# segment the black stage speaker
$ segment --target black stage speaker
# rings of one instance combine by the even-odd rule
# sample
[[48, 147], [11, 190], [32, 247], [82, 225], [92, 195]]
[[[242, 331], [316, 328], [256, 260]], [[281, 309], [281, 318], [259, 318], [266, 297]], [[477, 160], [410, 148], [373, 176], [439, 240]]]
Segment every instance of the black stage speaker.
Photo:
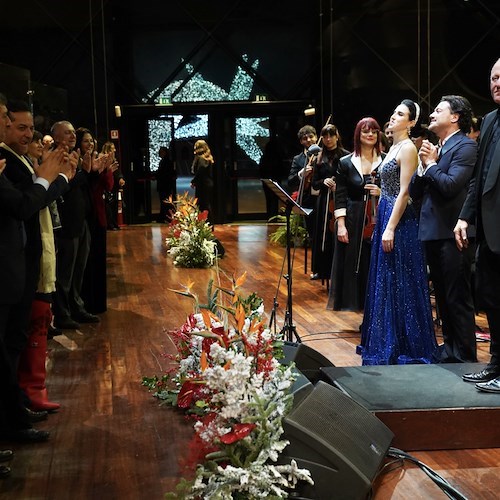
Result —
[[299, 498], [324, 500], [365, 499], [370, 492], [372, 483], [389, 448], [394, 435], [385, 425], [366, 409], [337, 389], [320, 380], [311, 392], [298, 403], [284, 420], [283, 425], [285, 432], [284, 436], [290, 443], [284, 450], [280, 458], [280, 463], [290, 463], [291, 459], [295, 459], [299, 467], [309, 469], [315, 483], [314, 486], [301, 482], [295, 492]]
[[296, 378], [291, 388], [291, 392], [294, 397], [293, 404], [293, 408], [300, 404], [303, 399], [312, 392], [314, 387], [312, 383], [295, 367], [293, 371]]
[[284, 359], [280, 361], [287, 365], [293, 361], [298, 369], [308, 380], [314, 384], [323, 377], [322, 376], [320, 369], [327, 367], [334, 367], [336, 366], [324, 356], [317, 351], [305, 344], [285, 341], [283, 347]]

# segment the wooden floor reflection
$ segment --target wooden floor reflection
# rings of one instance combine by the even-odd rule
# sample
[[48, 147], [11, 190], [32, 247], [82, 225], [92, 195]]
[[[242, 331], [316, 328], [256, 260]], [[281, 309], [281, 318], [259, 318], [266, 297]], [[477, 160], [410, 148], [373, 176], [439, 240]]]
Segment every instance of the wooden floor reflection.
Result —
[[[50, 351], [48, 383], [51, 399], [62, 403], [62, 410], [38, 426], [51, 431], [51, 441], [36, 445], [13, 445], [16, 455], [11, 465], [13, 472], [10, 478], [0, 481], [0, 495], [3, 500], [36, 499], [162, 499], [164, 493], [172, 489], [178, 478], [178, 459], [184, 453], [191, 434], [191, 424], [175, 411], [161, 407], [140, 384], [142, 375], [160, 374], [169, 364], [164, 354], [172, 350], [164, 331], [180, 326], [191, 309], [191, 302], [175, 295], [170, 290], [189, 280], [195, 281], [195, 289], [202, 297], [208, 280], [216, 271], [176, 269], [166, 254], [164, 245], [165, 225], [129, 226], [108, 234], [108, 308], [100, 324], [83, 326], [79, 331], [68, 331], [48, 343]], [[361, 363], [354, 349], [359, 341], [360, 313], [326, 311], [327, 289], [304, 273], [304, 250], [297, 250], [294, 256], [293, 319], [301, 339], [325, 355], [337, 366], [355, 366]], [[220, 264], [220, 270], [231, 275], [247, 272], [246, 291], [255, 291], [264, 298], [266, 311], [270, 311], [275, 295], [278, 303], [277, 324], [281, 328], [286, 300], [286, 283], [282, 280], [278, 291], [279, 276], [283, 264], [284, 250], [267, 244], [268, 227], [264, 225], [227, 225], [216, 227], [215, 232], [227, 251]], [[479, 449], [473, 450], [420, 452], [413, 454], [438, 472], [470, 499], [496, 499], [500, 490], [500, 449]], [[381, 476], [375, 486], [374, 499], [442, 498], [446, 497], [420, 469], [407, 464]], [[486, 361], [489, 343], [480, 344], [480, 361]]]

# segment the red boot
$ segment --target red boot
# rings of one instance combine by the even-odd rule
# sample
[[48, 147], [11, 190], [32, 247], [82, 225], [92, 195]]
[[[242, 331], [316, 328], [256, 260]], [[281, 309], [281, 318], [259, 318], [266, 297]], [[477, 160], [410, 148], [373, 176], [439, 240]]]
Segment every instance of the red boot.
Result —
[[48, 328], [52, 319], [52, 313], [48, 302], [35, 299], [32, 304], [32, 308], [29, 329], [30, 333], [27, 346], [21, 355], [19, 364], [18, 373], [19, 384], [31, 401], [31, 409], [38, 411], [44, 410], [51, 412], [58, 410], [61, 404], [50, 402], [48, 399], [47, 389], [45, 384], [46, 378], [46, 366], [47, 336]]

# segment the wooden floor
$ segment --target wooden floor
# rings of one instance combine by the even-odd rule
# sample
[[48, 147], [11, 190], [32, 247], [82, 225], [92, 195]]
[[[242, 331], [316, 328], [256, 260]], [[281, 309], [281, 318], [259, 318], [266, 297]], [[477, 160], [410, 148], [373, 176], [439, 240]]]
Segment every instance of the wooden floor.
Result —
[[[38, 426], [51, 431], [51, 441], [36, 445], [12, 445], [16, 455], [12, 464], [12, 477], [0, 481], [1, 500], [70, 499], [159, 499], [175, 485], [178, 475], [177, 459], [184, 454], [191, 433], [190, 423], [172, 409], [162, 408], [140, 383], [142, 376], [159, 374], [169, 365], [163, 354], [172, 351], [164, 331], [181, 325], [191, 309], [191, 302], [168, 291], [191, 279], [202, 297], [208, 278], [216, 276], [213, 270], [188, 270], [174, 268], [164, 249], [165, 225], [128, 227], [108, 234], [108, 309], [99, 325], [88, 325], [50, 341], [48, 386], [52, 400], [62, 403], [62, 410]], [[304, 274], [304, 251], [299, 249], [296, 253], [293, 287], [293, 317], [298, 333], [303, 340], [332, 360], [336, 366], [355, 366], [361, 363], [355, 352], [361, 316], [356, 313], [327, 311], [325, 307], [327, 296], [325, 287]], [[284, 253], [282, 248], [270, 247], [267, 241], [269, 228], [265, 225], [229, 225], [216, 227], [216, 234], [225, 246], [226, 254], [219, 266], [227, 274], [247, 272], [246, 290], [256, 292], [264, 298], [266, 311], [270, 311], [276, 291]], [[500, 498], [500, 449], [472, 450], [419, 452], [413, 454], [443, 476], [471, 500]], [[419, 468], [406, 464], [380, 476], [375, 485], [374, 499], [438, 499], [446, 497]], [[282, 281], [278, 297], [278, 328], [282, 325], [284, 307], [286, 300], [286, 284]], [[481, 361], [487, 361], [488, 344], [479, 344]], [[477, 320], [484, 326], [484, 317]]]

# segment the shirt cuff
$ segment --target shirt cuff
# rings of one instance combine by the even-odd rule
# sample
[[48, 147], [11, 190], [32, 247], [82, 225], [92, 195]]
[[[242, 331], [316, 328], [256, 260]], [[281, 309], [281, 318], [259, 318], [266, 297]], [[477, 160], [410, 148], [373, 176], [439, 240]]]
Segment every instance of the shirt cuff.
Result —
[[49, 186], [50, 183], [45, 179], [41, 177], [37, 177], [34, 182], [34, 184], [38, 184], [42, 185], [45, 189], [46, 190], [48, 190]]
[[345, 217], [347, 212], [346, 208], [342, 208], [340, 209], [334, 210], [334, 215], [335, 219], [339, 218], [340, 217]]
[[69, 180], [66, 174], [60, 172], [58, 175], [64, 178], [67, 183], [69, 183]]
[[423, 175], [425, 175], [430, 168], [438, 164], [436, 162], [432, 162], [426, 166], [423, 171]]

